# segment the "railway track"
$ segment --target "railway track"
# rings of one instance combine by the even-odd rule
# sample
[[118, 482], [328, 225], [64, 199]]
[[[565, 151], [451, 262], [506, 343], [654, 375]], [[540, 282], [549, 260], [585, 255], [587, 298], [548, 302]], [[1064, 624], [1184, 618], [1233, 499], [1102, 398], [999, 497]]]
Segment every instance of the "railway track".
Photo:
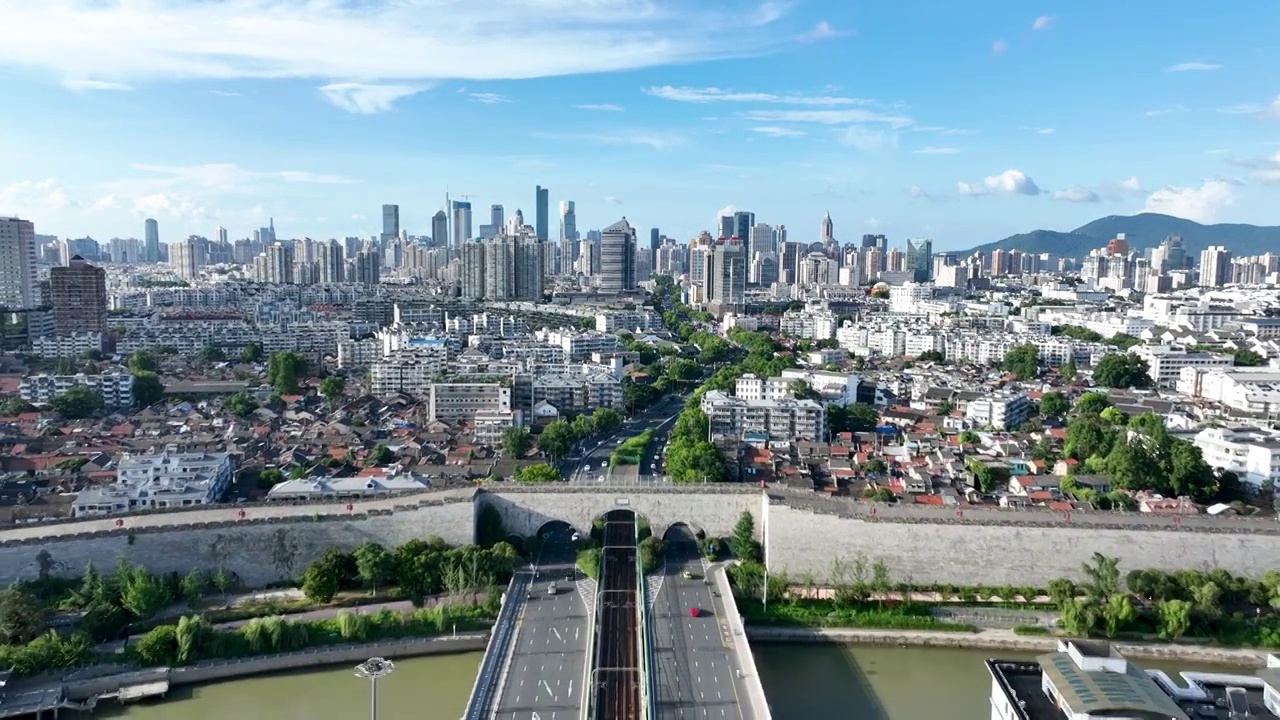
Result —
[[595, 662], [596, 682], [593, 717], [597, 720], [643, 720], [641, 685], [638, 608], [639, 596], [635, 515], [627, 511], [612, 511], [605, 517], [604, 546], [602, 551], [598, 633]]

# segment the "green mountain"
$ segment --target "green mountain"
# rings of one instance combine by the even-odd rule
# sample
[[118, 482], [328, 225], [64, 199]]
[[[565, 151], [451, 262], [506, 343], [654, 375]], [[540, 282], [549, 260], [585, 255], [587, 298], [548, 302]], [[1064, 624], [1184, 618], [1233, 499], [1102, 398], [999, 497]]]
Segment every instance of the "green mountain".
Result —
[[1255, 255], [1280, 250], [1280, 228], [1238, 224], [1205, 225], [1192, 221], [1156, 213], [1143, 213], [1131, 216], [1109, 216], [1093, 221], [1070, 232], [1039, 230], [1011, 236], [999, 241], [974, 247], [964, 254], [981, 251], [987, 253], [997, 249], [1010, 250], [1017, 249], [1027, 253], [1052, 253], [1061, 257], [1083, 257], [1092, 249], [1102, 247], [1119, 233], [1124, 233], [1131, 249], [1138, 250], [1157, 246], [1167, 236], [1180, 235], [1189, 254], [1196, 254], [1209, 245], [1224, 245], [1237, 256]]

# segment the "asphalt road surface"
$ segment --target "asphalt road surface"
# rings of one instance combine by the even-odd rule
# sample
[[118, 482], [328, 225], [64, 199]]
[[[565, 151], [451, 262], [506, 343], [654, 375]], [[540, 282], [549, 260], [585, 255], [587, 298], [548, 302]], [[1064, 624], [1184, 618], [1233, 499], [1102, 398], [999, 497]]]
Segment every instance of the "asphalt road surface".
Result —
[[[576, 554], [571, 537], [572, 531], [565, 526], [548, 530], [535, 567], [522, 571], [531, 575], [530, 591], [518, 619], [519, 627], [501, 696], [494, 717], [503, 720], [574, 720], [580, 716], [584, 694], [584, 680], [590, 639], [588, 635], [588, 610], [575, 585], [580, 576], [575, 567]], [[551, 595], [548, 588], [554, 581], [557, 592]]]
[[641, 476], [657, 475], [661, 471], [653, 469], [654, 463], [677, 417], [684, 407], [685, 396], [669, 395], [662, 401], [624, 423], [614, 435], [598, 440], [589, 440], [584, 453], [571, 464], [568, 476], [570, 483], [586, 484], [603, 482], [606, 477], [609, 457], [621, 442], [648, 429], [654, 429], [653, 439], [643, 455], [638, 471]]
[[[705, 569], [694, 536], [683, 526], [675, 526], [668, 535], [664, 574], [653, 604], [653, 629], [657, 678], [657, 718], [678, 720], [703, 718], [741, 720], [751, 720], [750, 708], [738, 696], [747, 697], [736, 678], [740, 670], [728, 645], [732, 640], [727, 628], [720, 620], [722, 604], [705, 581]], [[681, 576], [686, 571], [694, 575], [691, 580]], [[698, 617], [691, 617], [690, 609], [698, 610]]]

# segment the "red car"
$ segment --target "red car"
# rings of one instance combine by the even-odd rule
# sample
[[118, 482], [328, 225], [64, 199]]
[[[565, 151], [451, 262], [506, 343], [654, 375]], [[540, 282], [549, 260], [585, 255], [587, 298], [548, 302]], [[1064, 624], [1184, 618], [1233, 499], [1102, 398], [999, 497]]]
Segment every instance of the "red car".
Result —
[[689, 614], [691, 618], [696, 618], [700, 617], [701, 611], [695, 607], [691, 607], [689, 610]]

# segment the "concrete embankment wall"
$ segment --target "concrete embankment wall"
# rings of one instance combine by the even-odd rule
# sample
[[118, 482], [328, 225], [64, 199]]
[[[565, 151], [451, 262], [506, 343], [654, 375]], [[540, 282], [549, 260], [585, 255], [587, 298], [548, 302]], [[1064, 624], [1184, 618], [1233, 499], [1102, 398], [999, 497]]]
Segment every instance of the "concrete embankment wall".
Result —
[[488, 633], [469, 633], [455, 637], [417, 638], [336, 646], [253, 658], [208, 661], [185, 667], [147, 669], [66, 682], [64, 688], [68, 699], [79, 701], [115, 692], [124, 687], [167, 680], [172, 685], [186, 685], [218, 681], [261, 674], [283, 672], [344, 663], [357, 664], [371, 657], [381, 657], [393, 659], [484, 650]]
[[749, 644], [749, 634], [745, 627], [730, 586], [724, 567], [716, 567], [712, 574], [726, 611], [726, 620], [734, 638], [741, 638], [741, 642], [735, 642], [733, 648], [749, 688], [748, 699], [752, 707], [752, 716], [758, 720], [772, 720], [771, 710], [764, 692], [757, 665]]
[[1257, 577], [1280, 566], [1280, 524], [1271, 519], [1199, 519], [1177, 522], [1171, 518], [1126, 517], [1100, 513], [1064, 515], [1040, 511], [900, 510], [882, 507], [872, 515], [872, 507], [831, 499], [822, 504], [806, 499], [805, 507], [794, 507], [790, 498], [784, 497], [764, 502], [764, 532], [769, 569], [797, 578], [811, 575], [817, 582], [833, 582], [834, 563], [841, 560], [847, 567], [860, 557], [869, 565], [878, 560], [885, 562], [894, 582], [928, 584], [1042, 586], [1058, 577], [1081, 578], [1081, 566], [1096, 552], [1119, 559], [1122, 573], [1143, 567], [1166, 570], [1222, 568], [1239, 575]]

